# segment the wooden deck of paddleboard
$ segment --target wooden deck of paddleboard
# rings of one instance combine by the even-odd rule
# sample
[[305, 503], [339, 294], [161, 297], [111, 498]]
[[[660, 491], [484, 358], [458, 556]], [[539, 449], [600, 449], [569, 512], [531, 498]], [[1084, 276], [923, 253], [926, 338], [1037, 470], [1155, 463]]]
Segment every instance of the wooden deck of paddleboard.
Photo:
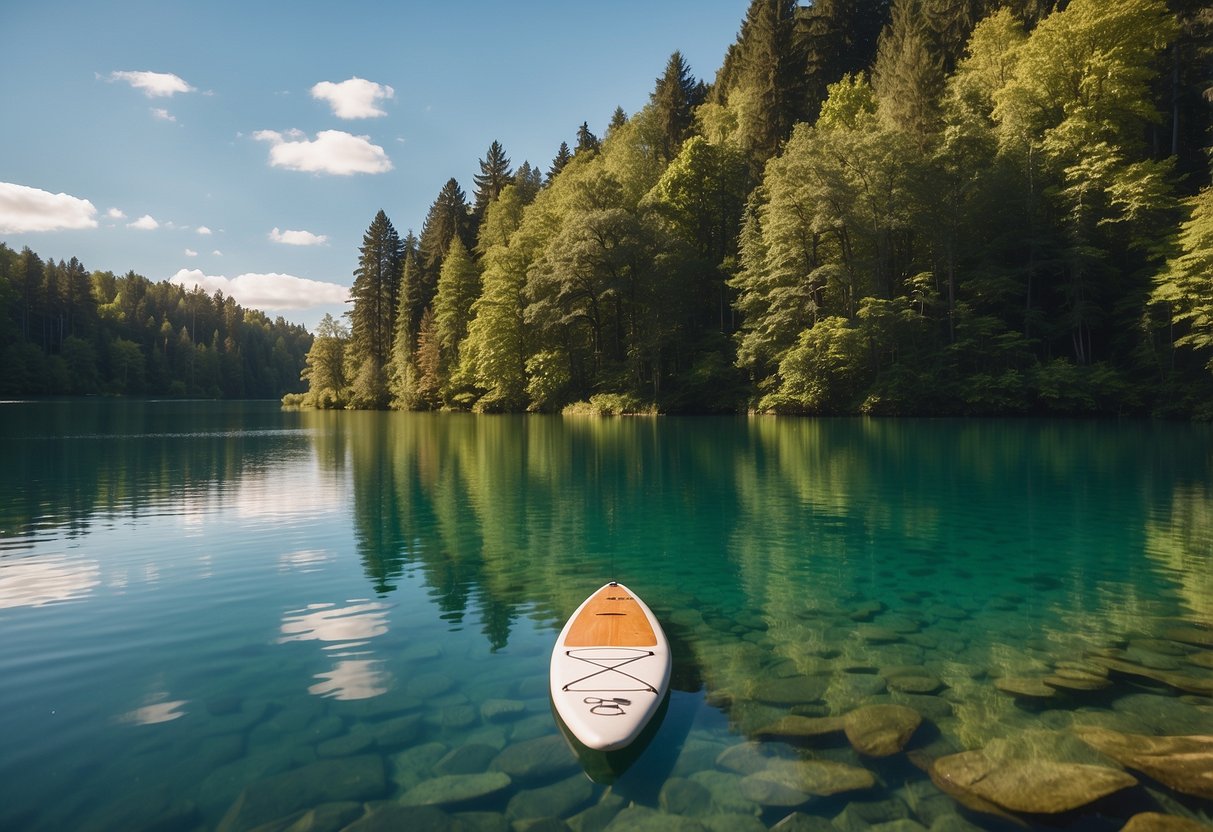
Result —
[[586, 604], [572, 624], [564, 643], [566, 647], [593, 647], [600, 646], [649, 647], [657, 644], [657, 638], [642, 609], [633, 597], [622, 587], [605, 586], [594, 595]]

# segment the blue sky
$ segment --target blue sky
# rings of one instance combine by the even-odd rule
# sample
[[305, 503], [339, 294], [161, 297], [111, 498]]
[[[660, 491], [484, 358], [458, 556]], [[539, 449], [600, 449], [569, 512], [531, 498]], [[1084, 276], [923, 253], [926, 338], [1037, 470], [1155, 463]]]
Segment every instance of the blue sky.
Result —
[[87, 267], [220, 288], [244, 304], [312, 326], [327, 312], [341, 313], [364, 230], [381, 207], [401, 234], [419, 227], [443, 183], [453, 175], [471, 200], [477, 163], [493, 140], [500, 141], [515, 166], [526, 160], [546, 171], [561, 141], [571, 144], [582, 120], [601, 136], [616, 105], [631, 114], [644, 105], [671, 52], [681, 50], [696, 76], [711, 81], [746, 12], [747, 0], [627, 0], [499, 3], [465, 2], [71, 2], [14, 0], [0, 3], [0, 112], [0, 242], [61, 260], [77, 256]]

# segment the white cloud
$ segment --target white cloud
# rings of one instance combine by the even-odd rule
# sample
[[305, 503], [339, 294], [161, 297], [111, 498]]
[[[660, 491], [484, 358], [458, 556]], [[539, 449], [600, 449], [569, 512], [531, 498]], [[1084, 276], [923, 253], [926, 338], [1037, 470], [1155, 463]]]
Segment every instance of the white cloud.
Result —
[[232, 278], [208, 275], [197, 269], [181, 269], [168, 280], [191, 290], [196, 285], [211, 295], [218, 290], [236, 299], [238, 303], [252, 308], [284, 310], [306, 309], [316, 306], [342, 304], [349, 300], [349, 287], [278, 273], [245, 273]]
[[381, 100], [394, 99], [394, 89], [390, 86], [355, 77], [339, 83], [324, 81], [313, 86], [310, 91], [313, 98], [328, 102], [337, 117], [343, 119], [357, 119], [383, 116], [387, 113], [376, 104]]
[[140, 230], [154, 230], [160, 227], [160, 223], [151, 216], [146, 214], [138, 219], [128, 224], [128, 227]]
[[309, 141], [296, 130], [288, 131], [287, 135], [274, 131], [263, 130], [253, 134], [254, 140], [270, 142], [270, 165], [294, 170], [342, 175], [361, 173], [381, 173], [391, 170], [393, 166], [382, 147], [372, 144], [368, 136], [356, 136], [340, 131], [320, 131], [315, 140]]
[[151, 111], [154, 118], [165, 121], [176, 123], [176, 117], [171, 114], [166, 108], [152, 108]]
[[184, 251], [185, 256], [190, 257], [198, 257], [198, 252], [187, 247]]
[[291, 230], [281, 231], [276, 227], [269, 233], [269, 239], [273, 242], [296, 246], [309, 246], [324, 245], [328, 239], [326, 235], [317, 235], [305, 230]]
[[53, 194], [36, 188], [0, 181], [0, 233], [18, 233], [67, 229], [95, 228], [98, 224], [95, 218], [96, 209], [90, 201], [63, 193]]
[[177, 93], [191, 92], [195, 89], [177, 75], [169, 73], [162, 73], [147, 71], [114, 71], [109, 77], [109, 81], [123, 81], [129, 83], [132, 87], [141, 91], [149, 98], [162, 97], [170, 97]]
[[212, 234], [212, 230], [206, 226], [199, 226], [195, 231], [200, 235], [208, 236]]
[[217, 256], [223, 256], [223, 254], [221, 250], [216, 249], [212, 251], [212, 255]]

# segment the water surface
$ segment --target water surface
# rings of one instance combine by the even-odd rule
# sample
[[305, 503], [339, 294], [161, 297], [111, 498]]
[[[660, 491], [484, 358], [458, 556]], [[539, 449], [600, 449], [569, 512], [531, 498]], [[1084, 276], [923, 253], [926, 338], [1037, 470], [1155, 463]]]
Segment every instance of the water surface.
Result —
[[[1149, 423], [681, 418], [596, 420], [547, 417], [285, 412], [272, 403], [85, 401], [0, 404], [0, 829], [241, 829], [316, 809], [331, 829], [420, 801], [440, 782], [471, 791], [412, 820], [489, 830], [551, 814], [585, 831], [681, 821], [687, 829], [768, 828], [795, 810], [849, 830], [896, 819], [930, 828], [1015, 828], [1007, 818], [966, 808], [931, 784], [923, 762], [975, 748], [1010, 757], [1112, 765], [1074, 737], [1075, 726], [1097, 725], [1150, 736], [1213, 733], [1208, 648], [1170, 636], [1213, 625], [1213, 435], [1206, 426]], [[545, 691], [549, 649], [561, 624], [583, 598], [611, 577], [629, 584], [661, 618], [675, 650], [674, 692], [654, 739], [614, 784], [590, 782], [561, 740]], [[861, 755], [839, 731], [809, 740], [771, 728], [787, 717], [841, 717], [873, 704], [905, 704], [924, 719], [899, 753]], [[1142, 776], [1136, 787], [1061, 815], [1018, 814], [1020, 822], [1044, 828], [1119, 829], [1133, 812], [1151, 810], [1207, 819], [1212, 804]], [[826, 796], [759, 795], [753, 777], [789, 759], [828, 761], [871, 772], [873, 785]], [[1035, 698], [1009, 690], [1102, 658], [1128, 663], [1101, 690]]]

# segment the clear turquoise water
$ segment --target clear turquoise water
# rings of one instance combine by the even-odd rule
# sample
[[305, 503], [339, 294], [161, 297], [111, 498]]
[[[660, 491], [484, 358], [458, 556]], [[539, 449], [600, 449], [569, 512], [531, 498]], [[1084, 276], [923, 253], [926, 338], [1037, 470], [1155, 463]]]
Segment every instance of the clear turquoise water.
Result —
[[[675, 649], [674, 694], [654, 740], [614, 785], [588, 784], [556, 745], [552, 772], [515, 776], [508, 788], [426, 818], [485, 830], [530, 817], [525, 803], [537, 790], [548, 811], [582, 830], [683, 818], [687, 828], [768, 828], [795, 808], [845, 829], [899, 817], [936, 828], [1013, 828], [995, 817], [961, 809], [903, 755], [860, 757], [843, 740], [805, 749], [763, 738], [762, 729], [786, 714], [843, 715], [869, 703], [908, 702], [927, 718], [907, 748], [932, 757], [1008, 741], [1032, 752], [1069, 746], [1067, 728], [1088, 722], [1153, 734], [1213, 733], [1213, 699], [1142, 678], [1116, 678], [1110, 690], [1030, 704], [997, 690], [998, 679], [1042, 676], [1055, 666], [1113, 648], [1204, 680], [1213, 675], [1163, 636], [1178, 625], [1213, 625], [1213, 434], [1207, 426], [1132, 422], [794, 420], [730, 418], [589, 419], [280, 411], [274, 403], [86, 402], [0, 403], [0, 829], [199, 829], [238, 828], [350, 797], [376, 812], [437, 775], [500, 768], [493, 755], [558, 732], [545, 693], [550, 646], [563, 620], [590, 591], [614, 576], [643, 596], [662, 621]], [[763, 806], [741, 795], [722, 753], [756, 739], [759, 754], [836, 760], [873, 771], [877, 786], [789, 807]], [[1150, 782], [1116, 798], [1051, 818], [1027, 817], [1028, 826], [1115, 830], [1142, 808], [1208, 818], [1211, 804]], [[314, 789], [328, 759], [381, 772], [358, 786]], [[770, 680], [809, 678], [820, 690], [809, 702], [772, 702]], [[904, 692], [892, 681], [909, 666], [941, 682], [932, 696]], [[688, 807], [675, 797], [688, 781], [708, 787], [712, 805]], [[626, 801], [666, 815], [615, 815]]]

